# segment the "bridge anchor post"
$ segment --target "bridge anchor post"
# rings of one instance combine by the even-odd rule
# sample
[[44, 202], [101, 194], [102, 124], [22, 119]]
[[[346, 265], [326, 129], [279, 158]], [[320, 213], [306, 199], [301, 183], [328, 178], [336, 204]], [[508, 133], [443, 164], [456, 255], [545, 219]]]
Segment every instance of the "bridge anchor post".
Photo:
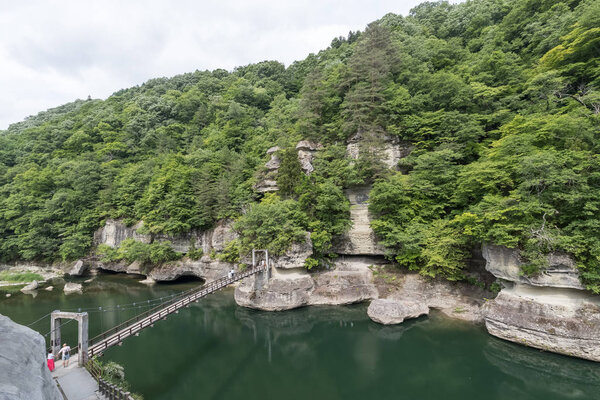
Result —
[[78, 321], [78, 341], [77, 345], [78, 363], [79, 366], [84, 366], [88, 359], [88, 340], [89, 332], [88, 330], [89, 320], [87, 312], [78, 313], [70, 312], [63, 312], [56, 310], [51, 313], [51, 319], [50, 317], [51, 327], [50, 344], [53, 355], [57, 357], [61, 347], [61, 319], [73, 319]]

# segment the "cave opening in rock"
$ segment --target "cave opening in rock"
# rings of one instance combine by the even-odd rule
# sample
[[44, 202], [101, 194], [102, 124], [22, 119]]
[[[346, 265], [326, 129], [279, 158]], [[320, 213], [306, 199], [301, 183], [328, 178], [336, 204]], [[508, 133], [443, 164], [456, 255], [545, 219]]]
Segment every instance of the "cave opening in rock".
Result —
[[200, 283], [204, 284], [206, 282], [205, 279], [198, 277], [194, 275], [182, 275], [173, 280], [166, 282], [168, 281], [162, 282], [165, 283]]

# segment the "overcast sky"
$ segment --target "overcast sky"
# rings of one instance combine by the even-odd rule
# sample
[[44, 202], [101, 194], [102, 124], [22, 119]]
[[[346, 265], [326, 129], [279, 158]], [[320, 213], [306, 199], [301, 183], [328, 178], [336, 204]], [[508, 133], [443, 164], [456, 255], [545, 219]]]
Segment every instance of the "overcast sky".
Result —
[[385, 0], [375, 1], [353, 0], [225, 0], [217, 1], [195, 0], [0, 0], [0, 129], [6, 129], [10, 123], [17, 122], [32, 114], [90, 95], [94, 98], [105, 98], [117, 90], [137, 85], [151, 78], [207, 69], [224, 68], [230, 70], [237, 66], [269, 59], [281, 61], [286, 65], [327, 47], [334, 37], [347, 34], [351, 30], [363, 30], [366, 25], [389, 12], [406, 15], [410, 9], [423, 0]]

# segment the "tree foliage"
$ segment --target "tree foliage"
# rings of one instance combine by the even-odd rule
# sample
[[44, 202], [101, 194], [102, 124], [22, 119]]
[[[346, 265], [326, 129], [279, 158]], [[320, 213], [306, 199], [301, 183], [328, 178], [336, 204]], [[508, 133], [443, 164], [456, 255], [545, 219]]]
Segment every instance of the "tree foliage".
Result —
[[[152, 79], [140, 86], [116, 92], [106, 100], [79, 100], [41, 113], [0, 132], [0, 260], [72, 260], [89, 252], [93, 233], [108, 218], [119, 218], [130, 224], [143, 219], [145, 229], [154, 234], [179, 234], [195, 229], [208, 229], [221, 219], [236, 219], [241, 236], [226, 252], [228, 259], [254, 246], [280, 253], [310, 233], [316, 258], [309, 260], [309, 267], [327, 263], [334, 239], [349, 228], [349, 205], [343, 190], [355, 185], [375, 182], [371, 197], [372, 226], [397, 263], [428, 275], [460, 280], [469, 250], [486, 242], [521, 248], [530, 274], [544, 268], [547, 252], [562, 251], [574, 255], [588, 288], [600, 293], [600, 204], [599, 125], [600, 121], [599, 6], [596, 0], [475, 0], [453, 5], [446, 1], [426, 2], [414, 8], [407, 17], [389, 14], [364, 29], [333, 40], [328, 48], [286, 67], [272, 60], [226, 70], [198, 71], [169, 78]], [[252, 189], [266, 161], [265, 150], [277, 145], [281, 150], [280, 195], [263, 196]], [[300, 139], [323, 144], [312, 160], [314, 171], [309, 175], [302, 172], [294, 148]], [[385, 165], [385, 145], [394, 140], [413, 151], [392, 170]], [[152, 251], [130, 242], [125, 253], [151, 260]], [[346, 145], [357, 144], [358, 156], [348, 157]], [[154, 259], [170, 258], [157, 247]]]

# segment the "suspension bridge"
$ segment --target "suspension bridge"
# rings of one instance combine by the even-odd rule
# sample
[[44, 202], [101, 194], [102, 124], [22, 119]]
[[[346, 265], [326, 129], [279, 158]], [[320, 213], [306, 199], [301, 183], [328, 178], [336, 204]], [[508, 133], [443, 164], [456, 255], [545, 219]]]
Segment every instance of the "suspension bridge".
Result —
[[[76, 312], [54, 311], [49, 314], [51, 329], [49, 333], [50, 337], [50, 350], [57, 358], [61, 344], [61, 332], [62, 320], [70, 320], [66, 323], [78, 321], [78, 341], [77, 348], [72, 350], [72, 354], [77, 352], [78, 366], [85, 366], [98, 383], [99, 391], [110, 399], [129, 399], [128, 393], [124, 392], [117, 387], [108, 383], [102, 379], [100, 370], [94, 362], [94, 358], [102, 355], [104, 351], [113, 346], [121, 345], [124, 340], [132, 336], [138, 336], [141, 331], [154, 325], [158, 321], [165, 320], [169, 316], [211, 294], [247, 277], [262, 274], [263, 279], [269, 279], [270, 262], [267, 250], [252, 250], [252, 267], [236, 272], [231, 272], [225, 277], [208, 282], [200, 287], [191, 289], [173, 296], [169, 296], [166, 300], [154, 305], [157, 299], [148, 300], [147, 304], [153, 304], [151, 308], [97, 335], [91, 339], [88, 339], [88, 327], [89, 317], [88, 312]], [[139, 302], [125, 305], [108, 307], [108, 309], [123, 309], [139, 307], [144, 302]], [[264, 262], [257, 263], [257, 253], [264, 253]], [[30, 325], [42, 320], [46, 315]]]

